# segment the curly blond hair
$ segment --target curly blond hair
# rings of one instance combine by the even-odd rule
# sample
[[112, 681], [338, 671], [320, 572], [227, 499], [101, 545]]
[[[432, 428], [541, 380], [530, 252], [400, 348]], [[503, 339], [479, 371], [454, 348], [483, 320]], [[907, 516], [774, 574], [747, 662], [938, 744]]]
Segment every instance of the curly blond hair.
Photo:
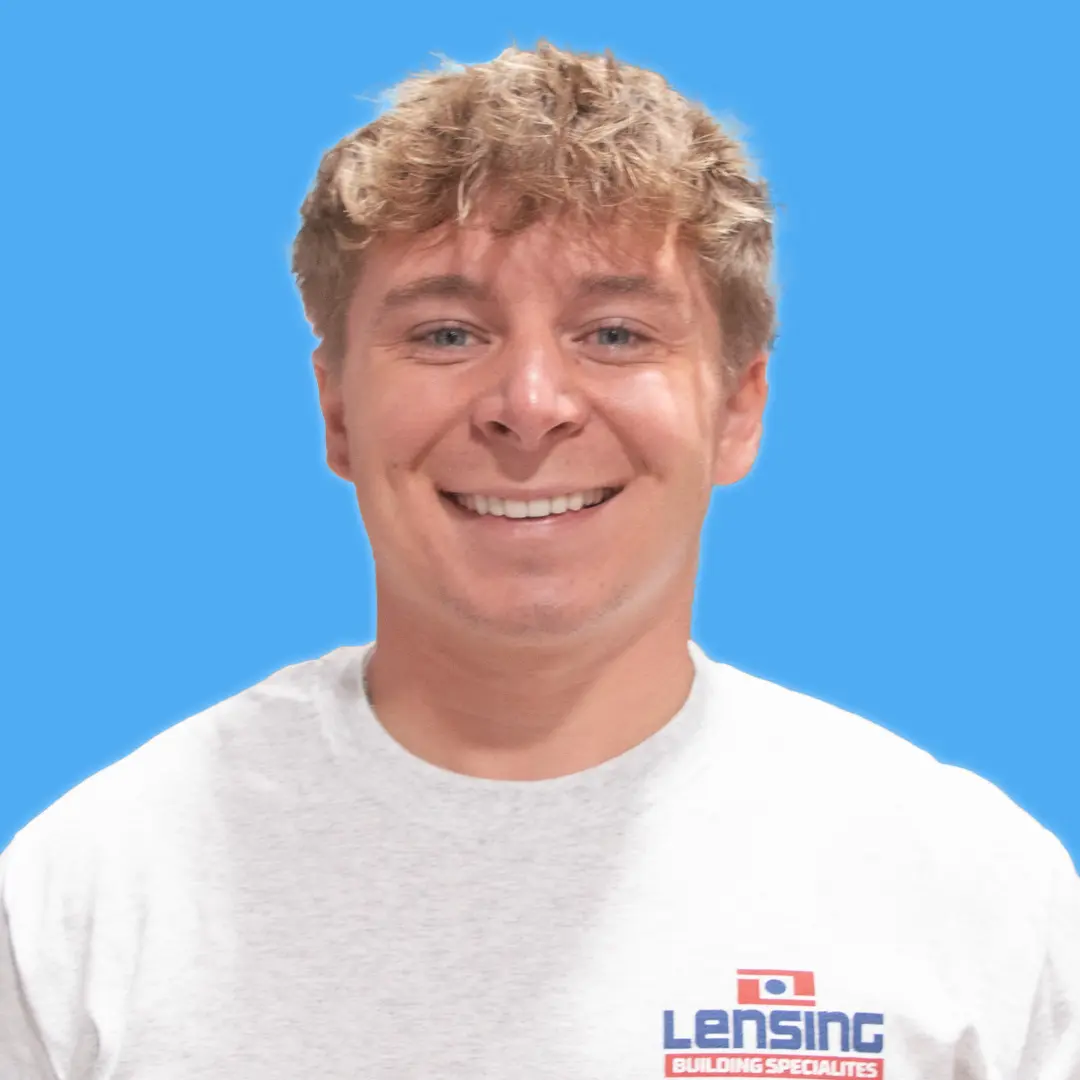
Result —
[[772, 278], [773, 214], [765, 181], [752, 177], [750, 160], [742, 144], [703, 108], [679, 95], [661, 75], [617, 60], [609, 50], [602, 55], [565, 51], [541, 40], [533, 51], [510, 47], [491, 61], [467, 66], [445, 63], [440, 70], [411, 75], [390, 92], [391, 108], [326, 151], [301, 209], [302, 225], [294, 241], [292, 267], [306, 313], [331, 369], [340, 365], [345, 349], [345, 314], [367, 245], [378, 235], [398, 231], [424, 232], [450, 221], [463, 225], [481, 204], [496, 235], [513, 234], [552, 210], [590, 225], [621, 220], [644, 225], [675, 224], [697, 255], [720, 322], [724, 374], [737, 375], [756, 355], [772, 347], [776, 332], [776, 303]]

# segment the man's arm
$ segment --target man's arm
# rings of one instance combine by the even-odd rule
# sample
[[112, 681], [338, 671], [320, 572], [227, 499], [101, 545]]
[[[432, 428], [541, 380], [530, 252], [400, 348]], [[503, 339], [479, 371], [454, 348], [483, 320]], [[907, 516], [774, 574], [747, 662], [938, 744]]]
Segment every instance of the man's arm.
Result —
[[1080, 1080], [1080, 879], [1068, 853], [1055, 837], [1052, 854], [1056, 862], [1047, 916], [1045, 940], [1046, 950], [1017, 1080]]
[[11, 846], [0, 854], [0, 1077], [4, 1080], [60, 1080], [50, 1064], [32, 1008], [26, 996], [15, 957], [6, 896], [7, 879], [11, 871]]

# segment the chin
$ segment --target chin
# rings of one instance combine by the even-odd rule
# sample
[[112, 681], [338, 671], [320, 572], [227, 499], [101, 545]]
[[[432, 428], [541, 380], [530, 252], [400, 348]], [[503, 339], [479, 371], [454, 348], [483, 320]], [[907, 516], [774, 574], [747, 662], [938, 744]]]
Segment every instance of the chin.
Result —
[[496, 636], [520, 641], [557, 639], [563, 640], [589, 630], [603, 621], [605, 616], [618, 608], [617, 602], [606, 603], [597, 598], [590, 602], [583, 602], [580, 596], [568, 598], [568, 596], [521, 599], [512, 603], [477, 604], [473, 601], [455, 603], [456, 614], [475, 627]]

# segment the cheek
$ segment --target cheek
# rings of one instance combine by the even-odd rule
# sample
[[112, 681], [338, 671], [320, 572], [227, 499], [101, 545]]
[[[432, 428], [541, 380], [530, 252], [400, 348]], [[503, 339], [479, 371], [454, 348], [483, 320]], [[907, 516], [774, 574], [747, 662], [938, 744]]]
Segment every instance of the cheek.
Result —
[[361, 458], [360, 468], [367, 473], [393, 477], [401, 475], [420, 464], [454, 423], [453, 395], [434, 372], [389, 377], [392, 373], [377, 372], [353, 387], [351, 399], [355, 407], [350, 413], [349, 424], [350, 445]]
[[714, 435], [707, 389], [685, 373], [651, 369], [642, 372], [611, 387], [605, 398], [605, 411], [624, 442], [646, 471], [669, 479], [709, 469]]

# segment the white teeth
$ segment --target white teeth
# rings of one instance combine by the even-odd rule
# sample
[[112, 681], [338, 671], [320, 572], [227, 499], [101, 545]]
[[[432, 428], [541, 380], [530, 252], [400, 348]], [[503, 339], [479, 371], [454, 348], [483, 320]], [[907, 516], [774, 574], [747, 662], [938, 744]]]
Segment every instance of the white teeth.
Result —
[[496, 496], [474, 495], [453, 495], [454, 500], [463, 507], [479, 515], [503, 516], [516, 519], [545, 517], [583, 509], [598, 504], [619, 489], [592, 489], [547, 499], [522, 500], [504, 499]]

